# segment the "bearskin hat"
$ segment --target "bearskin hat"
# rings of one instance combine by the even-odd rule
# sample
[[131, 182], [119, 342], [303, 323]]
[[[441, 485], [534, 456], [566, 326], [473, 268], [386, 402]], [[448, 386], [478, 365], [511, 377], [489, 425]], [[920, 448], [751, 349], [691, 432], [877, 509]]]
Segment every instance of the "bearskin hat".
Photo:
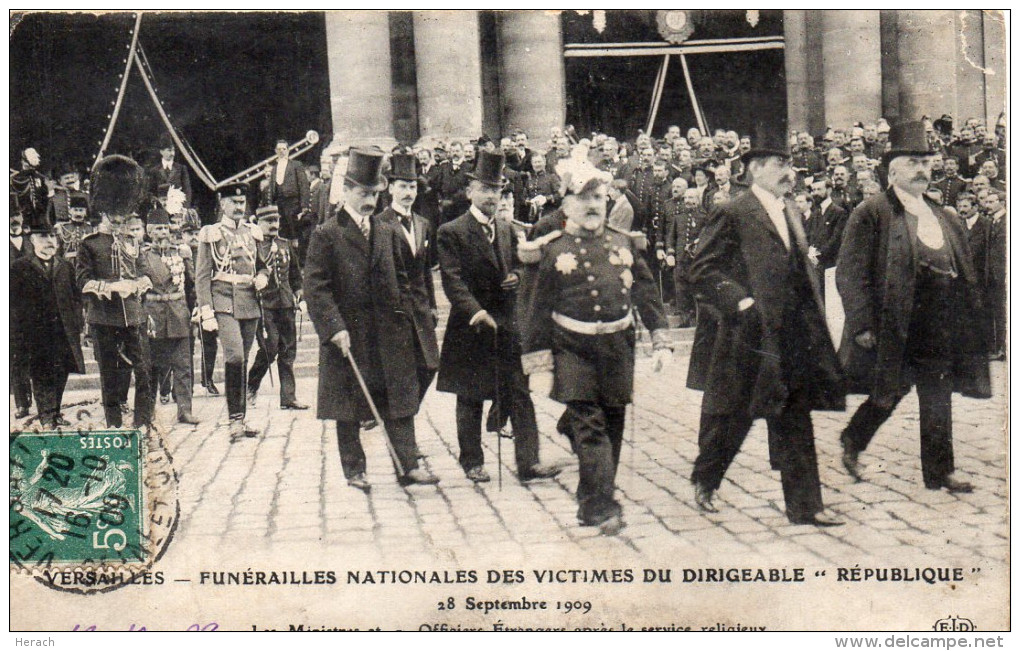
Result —
[[92, 209], [98, 213], [113, 216], [126, 216], [136, 211], [145, 194], [145, 172], [133, 159], [120, 155], [110, 155], [100, 160], [96, 165], [91, 176]]

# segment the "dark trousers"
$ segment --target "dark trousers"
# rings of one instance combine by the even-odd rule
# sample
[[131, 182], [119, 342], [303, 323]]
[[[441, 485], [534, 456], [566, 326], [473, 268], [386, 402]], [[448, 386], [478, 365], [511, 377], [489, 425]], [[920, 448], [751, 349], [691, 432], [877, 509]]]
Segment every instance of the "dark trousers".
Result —
[[[678, 264], [672, 272], [675, 289], [676, 312], [680, 318], [680, 327], [690, 327], [696, 325], [696, 314], [695, 291], [688, 279], [689, 270], [687, 265]], [[680, 256], [687, 257], [682, 252]]]
[[294, 364], [296, 357], [296, 327], [294, 310], [289, 308], [282, 309], [268, 309], [263, 312], [263, 321], [265, 336], [259, 339], [260, 345], [248, 375], [248, 391], [258, 391], [261, 383], [274, 360], [276, 361], [279, 374], [281, 404], [288, 404], [296, 402], [296, 392], [294, 370]]
[[[512, 382], [513, 386], [505, 391], [501, 399], [510, 403], [509, 418], [513, 428], [516, 466], [518, 473], [526, 472], [538, 463], [538, 434], [535, 411], [526, 382]], [[484, 465], [484, 454], [481, 442], [481, 432], [483, 401], [463, 396], [458, 396], [456, 406], [456, 416], [459, 450], [460, 448], [459, 463], [466, 470]]]
[[259, 319], [235, 319], [232, 315], [224, 313], [216, 313], [218, 338], [222, 341], [224, 353], [225, 392], [230, 420], [243, 419], [246, 413], [246, 373], [248, 356], [253, 342]]
[[579, 459], [579, 481], [576, 493], [579, 505], [578, 518], [585, 524], [598, 524], [610, 517], [621, 514], [621, 507], [614, 497], [616, 475], [620, 457], [625, 419], [625, 407], [605, 405], [593, 402], [576, 401], [569, 403], [563, 419], [569, 418], [572, 437], [572, 446]]
[[[349, 479], [366, 471], [366, 458], [360, 439], [360, 424], [356, 421], [337, 421], [337, 438], [342, 467], [345, 477]], [[401, 418], [384, 419], [385, 428], [405, 474], [409, 471], [418, 467], [413, 416]], [[377, 396], [373, 395], [373, 400], [377, 401]]]
[[91, 324], [91, 331], [95, 347], [95, 353], [100, 372], [102, 401], [108, 427], [122, 427], [122, 414], [120, 405], [124, 397], [124, 367], [129, 363], [135, 378], [134, 423], [136, 427], [151, 423], [153, 412], [153, 389], [151, 375], [151, 362], [148, 337], [142, 326], [125, 327]]
[[66, 385], [69, 373], [67, 364], [49, 358], [33, 361], [30, 369], [32, 386], [34, 393], [38, 410], [38, 417], [41, 425], [50, 426], [55, 418], [60, 415], [62, 398]]
[[[824, 510], [810, 410], [798, 401], [796, 395], [792, 397], [779, 415], [766, 419], [769, 431], [772, 465], [780, 470], [787, 515], [792, 520], [809, 517]], [[717, 415], [702, 413], [699, 431], [699, 454], [695, 461], [691, 482], [713, 491], [718, 489], [726, 472], [747, 436], [754, 419], [742, 414]]]
[[25, 355], [16, 353], [12, 349], [10, 372], [10, 378], [12, 391], [14, 395], [15, 405], [18, 410], [28, 410], [32, 404], [32, 385], [28, 359]]
[[[937, 485], [955, 469], [953, 452], [951, 400], [953, 385], [952, 377], [946, 364], [916, 364], [915, 369], [915, 378], [920, 411], [920, 441], [922, 474], [925, 484], [929, 486]], [[858, 452], [864, 451], [879, 428], [890, 416], [899, 402], [899, 397], [888, 405], [879, 405], [869, 397], [857, 410], [841, 437], [842, 444], [849, 449]]]
[[172, 393], [178, 409], [178, 414], [190, 414], [192, 409], [192, 375], [190, 349], [190, 344], [187, 337], [162, 339], [150, 339], [150, 350], [152, 358], [152, 371], [162, 390], [163, 384], [172, 385]]
[[298, 238], [298, 230], [297, 215], [301, 212], [300, 195], [284, 195], [277, 188], [276, 204], [281, 215], [280, 237], [288, 240], [292, 240]]

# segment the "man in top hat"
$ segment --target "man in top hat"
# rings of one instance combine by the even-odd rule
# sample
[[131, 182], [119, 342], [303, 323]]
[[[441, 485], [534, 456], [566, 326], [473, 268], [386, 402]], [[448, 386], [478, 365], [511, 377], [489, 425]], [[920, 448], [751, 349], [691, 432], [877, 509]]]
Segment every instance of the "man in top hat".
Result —
[[787, 516], [791, 523], [827, 526], [843, 524], [824, 509], [810, 411], [818, 409], [843, 410], [845, 400], [838, 360], [827, 329], [817, 276], [810, 271], [808, 244], [801, 218], [785, 195], [792, 190], [797, 179], [783, 141], [762, 144], [742, 155], [750, 188], [716, 210], [703, 228], [690, 270], [690, 281], [716, 318], [699, 320], [687, 385], [704, 390], [699, 433], [699, 451], [692, 474], [696, 505], [704, 512], [717, 512], [712, 498], [751, 427], [758, 417], [767, 420], [771, 466], [780, 471]]
[[134, 427], [148, 426], [153, 414], [151, 363], [146, 326], [147, 316], [141, 302], [141, 296], [153, 286], [139, 260], [140, 244], [128, 231], [128, 221], [135, 213], [145, 194], [145, 172], [131, 158], [115, 155], [100, 160], [93, 171], [91, 182], [93, 208], [102, 218], [97, 231], [81, 240], [76, 263], [77, 283], [85, 297], [89, 327], [100, 372], [103, 405], [107, 426], [120, 428], [122, 423], [121, 403], [125, 394], [125, 369], [129, 367], [135, 378]]
[[274, 359], [277, 363], [280, 385], [280, 408], [288, 410], [305, 410], [309, 406], [297, 401], [294, 367], [296, 357], [297, 333], [294, 311], [299, 308], [302, 296], [302, 279], [296, 255], [289, 241], [279, 236], [280, 228], [280, 214], [274, 205], [257, 208], [256, 215], [257, 225], [263, 236], [256, 246], [258, 257], [268, 279], [268, 285], [258, 292], [262, 310], [262, 327], [264, 334], [259, 339], [259, 349], [248, 375], [248, 401], [253, 403], [261, 384]]
[[192, 415], [192, 363], [190, 337], [191, 331], [191, 306], [195, 303], [195, 276], [190, 248], [171, 242], [169, 216], [165, 210], [153, 210], [150, 214], [146, 229], [152, 243], [142, 246], [141, 262], [153, 286], [145, 295], [143, 301], [148, 320], [148, 332], [154, 382], [157, 386], [168, 384], [172, 385], [172, 394], [177, 405], [177, 422], [196, 425], [199, 421]]
[[268, 203], [276, 205], [279, 211], [281, 220], [280, 236], [289, 240], [297, 240], [301, 231], [305, 226], [302, 218], [311, 212], [309, 179], [302, 163], [289, 158], [289, 146], [286, 140], [280, 138], [275, 145], [276, 159], [269, 170]]
[[54, 230], [57, 236], [61, 255], [66, 259], [73, 262], [77, 255], [82, 240], [96, 230], [88, 220], [89, 203], [88, 198], [84, 193], [75, 193], [68, 196], [67, 211], [68, 221], [56, 222]]
[[163, 185], [175, 187], [184, 192], [187, 206], [191, 204], [192, 198], [192, 191], [189, 173], [185, 166], [175, 161], [175, 145], [173, 139], [169, 133], [163, 133], [160, 137], [158, 146], [161, 160], [157, 163], [148, 167], [146, 171], [148, 182], [148, 195], [154, 199], [159, 195], [159, 188]]
[[199, 231], [196, 270], [196, 287], [198, 314], [201, 329], [206, 332], [216, 331], [224, 353], [225, 393], [229, 414], [231, 443], [243, 437], [256, 437], [258, 432], [246, 427], [246, 375], [248, 356], [261, 315], [256, 292], [268, 286], [268, 276], [256, 250], [257, 244], [264, 239], [262, 231], [245, 223], [248, 187], [247, 183], [236, 183], [220, 188], [220, 219], [217, 224], [205, 226]]
[[413, 304], [411, 316], [414, 326], [416, 347], [415, 352], [419, 389], [419, 399], [423, 398], [435, 375], [439, 365], [439, 349], [436, 335], [437, 319], [437, 310], [431, 264], [435, 256], [433, 252], [433, 238], [430, 232], [430, 223], [423, 217], [412, 212], [417, 197], [419, 173], [415, 156], [408, 154], [394, 154], [391, 159], [391, 172], [388, 186], [392, 204], [379, 214], [380, 219], [390, 224], [403, 236], [401, 241], [402, 257], [407, 269]]
[[344, 180], [345, 205], [312, 234], [304, 277], [305, 299], [320, 342], [317, 418], [337, 421], [337, 438], [342, 468], [349, 485], [366, 492], [372, 488], [366, 476], [366, 459], [359, 435], [359, 423], [374, 417], [356, 375], [355, 364], [385, 424], [400, 484], [435, 484], [439, 479], [418, 465], [413, 421], [422, 395], [416, 365], [416, 340], [410, 282], [403, 254], [408, 241], [391, 223], [373, 215], [380, 192], [387, 187], [381, 172], [384, 154], [377, 149], [352, 149]]
[[836, 279], [846, 316], [840, 355], [854, 390], [869, 394], [867, 399], [857, 410], [841, 437], [844, 467], [856, 479], [862, 479], [860, 455], [912, 385], [916, 385], [920, 409], [921, 466], [924, 484], [928, 489], [970, 493], [974, 486], [954, 475], [951, 399], [954, 390], [975, 398], [990, 398], [989, 370], [981, 339], [979, 286], [963, 224], [924, 196], [930, 180], [931, 148], [920, 121], [897, 125], [890, 133], [891, 150], [882, 157], [889, 174], [890, 188], [855, 208], [848, 221], [836, 268]]
[[60, 410], [63, 393], [69, 373], [85, 373], [85, 365], [80, 344], [82, 325], [81, 293], [77, 289], [73, 265], [57, 255], [58, 238], [44, 213], [35, 213], [30, 224], [32, 245], [30, 254], [18, 258], [10, 267], [10, 296], [19, 298], [11, 302], [12, 349], [24, 356], [36, 401], [40, 426], [49, 429], [71, 425], [63, 417]]
[[456, 416], [460, 454], [459, 461], [468, 478], [477, 483], [489, 481], [481, 441], [482, 401], [494, 399], [499, 412], [508, 411], [514, 432], [517, 472], [521, 481], [555, 476], [560, 469], [539, 464], [539, 441], [534, 409], [521, 365], [521, 347], [514, 317], [516, 290], [520, 280], [515, 270], [516, 237], [511, 226], [495, 217], [503, 185], [504, 156], [500, 153], [482, 152], [475, 170], [471, 174], [467, 193], [472, 206], [466, 213], [439, 228], [438, 236], [439, 257], [444, 291], [451, 303], [451, 311], [441, 351], [437, 390], [457, 394]]
[[598, 526], [603, 534], [614, 535], [624, 527], [621, 505], [615, 500], [615, 479], [622, 445], [626, 406], [632, 400], [634, 367], [634, 309], [640, 312], [643, 321], [652, 334], [654, 352], [653, 369], [658, 372], [671, 354], [667, 320], [652, 274], [639, 248], [647, 243], [643, 235], [632, 235], [606, 226], [606, 184], [612, 177], [586, 162], [569, 167], [564, 177], [567, 194], [562, 205], [568, 221], [565, 228], [519, 246], [521, 260], [535, 264], [520, 300], [521, 328], [524, 341], [524, 367], [531, 376], [553, 371], [551, 398], [568, 405], [559, 427], [571, 438], [572, 448], [579, 457], [580, 477], [577, 489], [578, 519], [582, 526]]

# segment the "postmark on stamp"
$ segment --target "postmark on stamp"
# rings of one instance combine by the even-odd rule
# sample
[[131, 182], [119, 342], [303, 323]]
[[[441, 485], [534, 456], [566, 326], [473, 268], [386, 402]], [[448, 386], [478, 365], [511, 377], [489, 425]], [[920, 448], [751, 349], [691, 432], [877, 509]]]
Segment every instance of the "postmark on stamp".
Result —
[[156, 428], [146, 430], [106, 429], [12, 432], [10, 438], [9, 504], [10, 570], [28, 574], [53, 589], [83, 593], [105, 592], [137, 582], [145, 575], [166, 549], [176, 527], [178, 517], [177, 480], [170, 457]]

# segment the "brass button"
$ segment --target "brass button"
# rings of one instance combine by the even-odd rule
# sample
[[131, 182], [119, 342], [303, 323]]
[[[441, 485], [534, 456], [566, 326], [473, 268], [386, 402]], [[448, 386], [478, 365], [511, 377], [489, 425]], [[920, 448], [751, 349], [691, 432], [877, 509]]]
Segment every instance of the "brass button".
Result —
[[595, 277], [592, 275], [588, 275], [587, 278], [588, 282], [593, 282], [595, 281]]
[[601, 310], [601, 306], [599, 305], [595, 305], [592, 309], [596, 312], [600, 312]]
[[581, 238], [577, 237], [575, 239], [575, 243], [581, 243]]
[[621, 293], [625, 295], [628, 293], [628, 289], [626, 288], [621, 288]]
[[596, 297], [599, 295], [599, 291], [595, 289], [591, 290], [591, 295], [592, 297]]
[[591, 267], [591, 262], [587, 261], [584, 262], [584, 267], [587, 269]]
[[587, 254], [587, 249], [583, 248], [581, 248], [579, 252], [582, 256], [583, 255]]

